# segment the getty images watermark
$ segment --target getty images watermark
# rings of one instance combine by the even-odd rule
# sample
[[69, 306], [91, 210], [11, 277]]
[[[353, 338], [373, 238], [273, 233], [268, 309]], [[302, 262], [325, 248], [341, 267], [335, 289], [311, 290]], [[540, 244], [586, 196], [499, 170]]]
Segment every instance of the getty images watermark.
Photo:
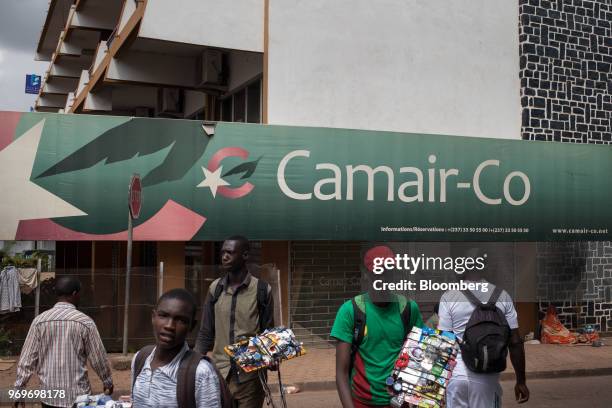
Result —
[[[416, 258], [405, 254], [384, 253], [379, 256], [371, 256], [369, 260], [367, 253], [365, 261], [367, 269], [375, 275], [372, 281], [372, 288], [377, 291], [442, 291], [455, 290], [462, 291], [467, 290], [488, 292], [489, 282], [461, 279], [456, 282], [436, 282], [431, 279], [404, 279], [394, 280], [390, 277], [384, 276], [390, 272], [394, 275], [400, 274], [404, 275], [408, 274], [412, 276], [421, 271], [454, 272], [460, 276], [474, 272], [479, 272], [485, 269], [487, 254], [481, 256], [447, 257], [421, 255]], [[391, 278], [389, 282], [385, 278]]]

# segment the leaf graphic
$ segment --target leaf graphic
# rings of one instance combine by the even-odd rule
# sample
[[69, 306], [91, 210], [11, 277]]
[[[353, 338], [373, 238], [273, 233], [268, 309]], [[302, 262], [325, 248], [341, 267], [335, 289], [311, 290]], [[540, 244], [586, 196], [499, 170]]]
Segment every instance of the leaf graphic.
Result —
[[240, 179], [245, 179], [249, 178], [253, 174], [257, 167], [258, 163], [262, 157], [260, 156], [258, 159], [250, 162], [246, 162], [236, 166], [225, 173], [221, 176], [224, 177], [236, 174], [245, 173]]
[[163, 161], [143, 177], [143, 187], [154, 185], [168, 181], [174, 181], [183, 177], [203, 155], [209, 139], [203, 135], [200, 129], [187, 121], [178, 121], [164, 120], [154, 121], [139, 119], [134, 119], [122, 124], [105, 132], [95, 139], [66, 157], [36, 177], [38, 178], [51, 176], [90, 168], [103, 161], [106, 165], [152, 154], [171, 146], [170, 150]]

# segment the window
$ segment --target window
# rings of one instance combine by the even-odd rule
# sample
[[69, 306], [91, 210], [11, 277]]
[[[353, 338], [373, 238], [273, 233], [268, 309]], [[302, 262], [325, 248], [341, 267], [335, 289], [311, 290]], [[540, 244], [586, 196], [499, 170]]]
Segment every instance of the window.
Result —
[[247, 109], [246, 104], [246, 89], [242, 89], [234, 94], [233, 99], [233, 122], [246, 122], [246, 113]]
[[218, 99], [215, 105], [215, 120], [235, 122], [261, 123], [261, 100], [262, 94], [261, 89], [262, 83], [261, 76], [242, 87], [236, 90], [230, 94]]
[[247, 87], [247, 122], [252, 123], [261, 123], [261, 82], [263, 81], [259, 80], [252, 84]]

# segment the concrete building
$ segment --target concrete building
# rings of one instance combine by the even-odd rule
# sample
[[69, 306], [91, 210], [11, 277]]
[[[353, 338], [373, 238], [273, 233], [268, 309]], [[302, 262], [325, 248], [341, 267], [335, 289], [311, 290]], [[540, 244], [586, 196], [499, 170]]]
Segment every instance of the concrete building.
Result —
[[[469, 0], [434, 2], [407, 0], [365, 1], [236, 0], [230, 3], [206, 0], [52, 0], [37, 48], [37, 58], [51, 61], [36, 106], [37, 111], [156, 117], [373, 130], [477, 137], [595, 143], [609, 143], [612, 139], [612, 6], [606, 0]], [[612, 330], [612, 285], [607, 241], [569, 244], [539, 243], [524, 244], [504, 243], [494, 248], [505, 268], [531, 276], [533, 290], [519, 307], [525, 332], [536, 330], [539, 309], [558, 294], [564, 321], [573, 328], [592, 323], [604, 331]], [[281, 272], [280, 286], [283, 321], [313, 343], [325, 344], [336, 309], [343, 301], [358, 292], [362, 241], [265, 241], [256, 243], [256, 263], [274, 263]], [[191, 264], [213, 265], [218, 244], [211, 242], [161, 242], [141, 244], [138, 265], [154, 268], [161, 260], [174, 280], [165, 281], [164, 288], [189, 285]], [[121, 268], [123, 243], [58, 242], [58, 267], [73, 268]], [[451, 253], [451, 243], [405, 243], [406, 252]], [[559, 259], [579, 260], [562, 267], [567, 279], [558, 279]]]

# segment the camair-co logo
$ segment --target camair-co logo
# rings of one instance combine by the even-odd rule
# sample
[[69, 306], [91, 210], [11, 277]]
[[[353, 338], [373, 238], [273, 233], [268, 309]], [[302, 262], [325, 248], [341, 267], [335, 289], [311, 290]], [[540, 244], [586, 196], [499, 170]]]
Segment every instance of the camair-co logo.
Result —
[[232, 147], [226, 147], [219, 150], [211, 157], [206, 167], [202, 166], [204, 175], [204, 179], [197, 187], [209, 187], [214, 198], [218, 194], [226, 198], [235, 199], [243, 197], [247, 195], [254, 189], [254, 185], [248, 181], [237, 187], [227, 187], [231, 185], [224, 178], [234, 175], [243, 173], [239, 180], [245, 180], [252, 176], [261, 157], [254, 161], [242, 163], [223, 173], [223, 167], [221, 163], [226, 157], [238, 157], [244, 160], [248, 159], [249, 152], [242, 148], [234, 146]]
[[[365, 188], [357, 188], [367, 192], [365, 199], [369, 201], [375, 201], [375, 175], [386, 175], [386, 200], [392, 202], [398, 200], [407, 203], [418, 202], [443, 203], [447, 202], [447, 189], [454, 184], [457, 190], [471, 190], [480, 202], [489, 205], [499, 205], [506, 203], [516, 207], [526, 203], [531, 195], [531, 182], [525, 173], [514, 170], [503, 175], [501, 198], [485, 191], [491, 188], [481, 181], [481, 176], [492, 168], [500, 168], [501, 162], [495, 159], [485, 160], [478, 164], [468, 180], [463, 179], [463, 175], [458, 168], [436, 168], [437, 157], [432, 153], [427, 157], [431, 168], [423, 169], [412, 166], [399, 167], [399, 175], [396, 169], [383, 165], [374, 168], [364, 164], [345, 166], [346, 176], [343, 177], [342, 166], [332, 163], [315, 163], [313, 167], [317, 172], [318, 179], [310, 191], [304, 192], [289, 185], [285, 176], [291, 161], [310, 158], [310, 150], [296, 150], [288, 153], [281, 159], [277, 169], [277, 183], [282, 193], [289, 198], [296, 200], [310, 200], [314, 198], [321, 200], [354, 200], [355, 185], [364, 180], [363, 176], [355, 176], [361, 172], [365, 177]], [[218, 192], [223, 197], [234, 199], [246, 196], [254, 189], [254, 185], [247, 181], [238, 187], [232, 187], [224, 178], [241, 173], [240, 180], [245, 180], [253, 175], [261, 158], [240, 164], [224, 173], [221, 163], [226, 157], [237, 157], [247, 161], [250, 152], [240, 147], [234, 146], [220, 149], [211, 158], [206, 167], [202, 167], [204, 179], [197, 187], [208, 187], [215, 198]], [[510, 187], [512, 182], [517, 187], [512, 194]]]

